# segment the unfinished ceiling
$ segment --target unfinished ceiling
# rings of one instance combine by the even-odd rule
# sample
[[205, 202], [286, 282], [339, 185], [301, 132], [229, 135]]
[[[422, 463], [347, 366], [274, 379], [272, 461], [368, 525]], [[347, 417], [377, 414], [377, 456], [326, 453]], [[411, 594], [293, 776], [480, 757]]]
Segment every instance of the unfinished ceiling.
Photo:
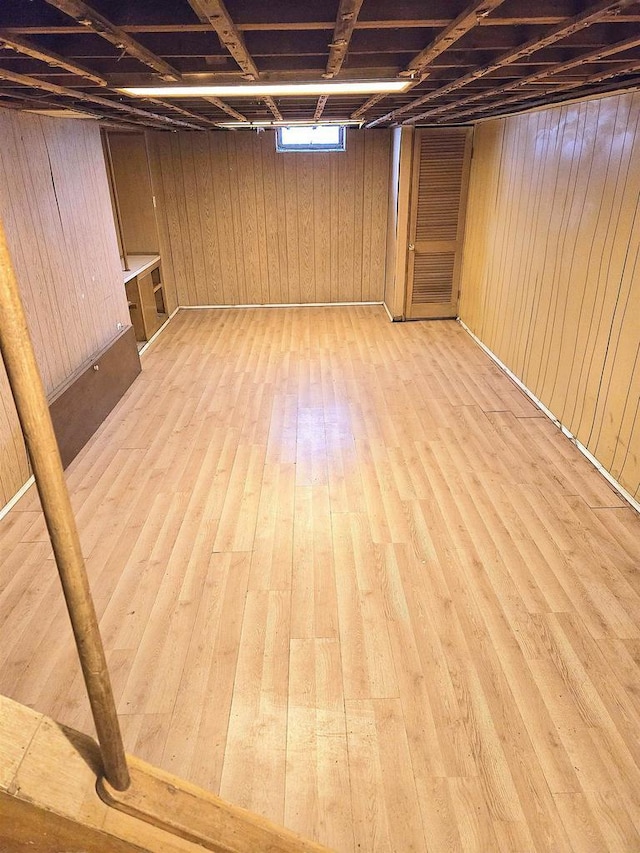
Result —
[[[358, 118], [367, 126], [462, 123], [568, 99], [640, 86], [640, 2], [578, 2], [574, 0], [385, 0], [225, 0], [105, 0], [1, 0], [0, 13], [0, 105], [22, 109], [73, 109], [121, 123], [178, 129], [210, 129], [227, 120], [317, 120]], [[399, 78], [409, 79], [410, 87], [403, 94], [360, 96], [201, 99], [188, 97], [167, 101], [123, 96], [118, 87], [178, 83], [187, 84]]]

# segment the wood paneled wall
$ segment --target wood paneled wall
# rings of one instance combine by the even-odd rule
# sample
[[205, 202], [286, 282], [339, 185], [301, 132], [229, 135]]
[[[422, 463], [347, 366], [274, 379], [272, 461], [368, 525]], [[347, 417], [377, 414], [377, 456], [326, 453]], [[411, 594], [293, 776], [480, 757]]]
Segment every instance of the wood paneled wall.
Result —
[[[175, 283], [175, 299], [179, 305], [298, 303], [356, 301], [382, 301], [384, 289], [390, 158], [390, 134], [387, 130], [347, 131], [346, 153], [276, 153], [273, 133], [150, 133], [153, 186], [156, 197], [164, 276]], [[169, 287], [169, 308], [173, 296]]]
[[21, 488], [30, 475], [25, 446], [3, 363], [0, 358], [0, 508]]
[[144, 133], [122, 133], [111, 131], [107, 134], [113, 167], [114, 179], [120, 211], [122, 228], [126, 250], [130, 254], [154, 254], [159, 251], [159, 247], [146, 142]]
[[399, 205], [398, 207], [399, 195], [401, 155], [401, 141], [402, 127], [397, 127], [392, 130], [391, 137], [390, 169], [389, 180], [387, 226], [387, 246], [385, 268], [385, 280], [383, 300], [390, 314], [391, 312], [394, 301], [395, 287], [395, 269], [398, 250]]
[[462, 283], [461, 319], [525, 384], [633, 496], [640, 497], [640, 93], [598, 99], [484, 123], [476, 127]]
[[[95, 123], [55, 119], [0, 109], [0, 217], [4, 225], [46, 391], [51, 396], [95, 354], [116, 337], [119, 323], [126, 327], [130, 322], [123, 284], [99, 131]], [[2, 368], [0, 392], [0, 507], [17, 491], [28, 477], [28, 468], [15, 411]]]

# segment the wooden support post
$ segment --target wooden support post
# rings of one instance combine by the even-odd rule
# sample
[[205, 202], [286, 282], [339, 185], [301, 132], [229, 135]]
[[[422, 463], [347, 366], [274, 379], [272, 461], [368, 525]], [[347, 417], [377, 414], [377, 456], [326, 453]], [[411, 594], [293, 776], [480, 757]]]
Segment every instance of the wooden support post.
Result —
[[9, 254], [3, 226], [0, 222], [0, 347], [29, 454], [71, 621], [100, 746], [105, 777], [111, 786], [120, 791], [127, 789], [130, 781], [107, 665], [69, 496], [45, 394], [30, 337], [15, 275]]

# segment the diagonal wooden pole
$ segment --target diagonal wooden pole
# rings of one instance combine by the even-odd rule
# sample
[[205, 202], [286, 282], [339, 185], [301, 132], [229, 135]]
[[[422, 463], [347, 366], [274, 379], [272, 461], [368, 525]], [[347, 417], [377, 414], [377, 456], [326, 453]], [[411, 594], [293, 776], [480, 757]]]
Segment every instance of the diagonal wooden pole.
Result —
[[32, 466], [70, 617], [100, 746], [105, 778], [115, 790], [124, 791], [129, 787], [130, 781], [107, 665], [77, 530], [46, 398], [29, 333], [16, 279], [9, 253], [3, 226], [0, 222], [0, 347]]

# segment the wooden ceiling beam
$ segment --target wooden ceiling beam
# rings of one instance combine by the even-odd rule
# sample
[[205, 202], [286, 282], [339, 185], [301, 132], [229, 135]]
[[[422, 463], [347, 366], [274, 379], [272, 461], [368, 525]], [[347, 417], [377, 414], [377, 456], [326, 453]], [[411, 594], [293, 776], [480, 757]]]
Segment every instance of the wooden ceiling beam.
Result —
[[327, 102], [328, 96], [324, 95], [319, 97], [315, 108], [313, 120], [315, 121], [319, 121], [321, 117]]
[[378, 93], [369, 98], [354, 111], [351, 114], [350, 118], [355, 119], [361, 118], [365, 113], [369, 112], [372, 107], [387, 97], [387, 93]]
[[0, 106], [23, 111], [36, 112], [43, 110], [68, 110], [80, 112], [90, 118], [99, 121], [101, 126], [106, 126], [130, 132], [145, 126], [157, 128], [156, 124], [146, 125], [140, 121], [134, 121], [123, 118], [114, 119], [94, 110], [83, 107], [77, 110], [55, 100], [14, 95], [0, 92]]
[[444, 29], [433, 42], [413, 58], [405, 70], [399, 76], [419, 77], [434, 59], [474, 28], [501, 5], [504, 0], [484, 0], [484, 2], [476, 2], [467, 7], [451, 24]]
[[[203, 128], [219, 126], [226, 116], [240, 122], [273, 116], [281, 121], [280, 105], [286, 105], [285, 117], [321, 119], [341, 115], [370, 118], [369, 127], [385, 123], [448, 120], [449, 115], [485, 115], [496, 101], [515, 95], [527, 100], [545, 90], [556, 100], [563, 85], [577, 86], [588, 74], [616, 72], [615, 82], [627, 85], [632, 76], [620, 77], [625, 63], [640, 55], [640, 0], [456, 0], [429, 0], [339, 0], [334, 5], [335, 21], [317, 20], [328, 17], [311, 4], [291, 4], [289, 0], [244, 0], [225, 7], [228, 0], [189, 0], [199, 18], [184, 5], [162, 11], [161, 4], [122, 3], [112, 0], [37, 0], [28, 14], [20, 9], [2, 16], [4, 24], [35, 24], [0, 28], [0, 48], [7, 46], [5, 70], [40, 90], [47, 84], [58, 87], [48, 99], [118, 116], [122, 104], [140, 108], [140, 114], [129, 112], [127, 120]], [[408, 77], [408, 92], [375, 96], [363, 104], [364, 98], [295, 98], [285, 102], [263, 97], [229, 105], [217, 98], [208, 98], [210, 106], [194, 100], [145, 99], [139, 102], [118, 93], [126, 86], [156, 84], [163, 71], [182, 83], [300, 80], [339, 75], [339, 79]], [[0, 85], [9, 96], [24, 89], [26, 100], [38, 93], [8, 82]], [[102, 95], [107, 99], [101, 105], [87, 101], [87, 93]], [[68, 15], [67, 21], [46, 11], [51, 7]], [[136, 40], [136, 32], [148, 33], [141, 45]], [[610, 81], [594, 84], [601, 89], [615, 85]]]
[[247, 121], [248, 119], [242, 114], [218, 98], [211, 96], [207, 96], [202, 99], [215, 106], [227, 115], [241, 121]]
[[[250, 81], [257, 81], [260, 77], [258, 69], [244, 42], [243, 38], [222, 0], [189, 0], [190, 5], [203, 23], [208, 23], [216, 32], [221, 42], [227, 49], [243, 72], [243, 76]], [[282, 116], [274, 100], [269, 97], [262, 99], [276, 120], [282, 121]]]
[[[503, 112], [510, 112], [521, 109], [530, 109], [539, 103], [544, 104], [545, 96], [558, 94], [580, 88], [594, 86], [624, 75], [640, 73], [640, 60], [635, 60], [610, 70], [601, 72], [579, 80], [570, 81], [527, 95], [525, 93], [496, 101], [495, 103], [483, 105], [482, 110], [491, 112], [489, 117], [494, 114], [494, 110], [498, 107], [504, 107]], [[446, 122], [456, 121], [468, 114], [479, 112], [478, 107], [467, 110], [462, 110], [439, 121]], [[535, 100], [537, 104], [527, 106], [525, 102]], [[634, 81], [631, 85], [635, 87], [639, 81]]]
[[283, 121], [283, 117], [280, 111], [272, 97], [266, 97], [262, 99], [266, 105], [271, 112], [274, 117], [277, 121]]
[[[130, 36], [127, 32], [110, 21], [80, 0], [46, 0], [46, 2], [78, 21], [85, 28], [89, 29], [159, 73], [164, 80], [174, 82], [182, 80], [180, 72], [160, 57], [150, 51]], [[174, 103], [167, 103], [154, 99], [148, 99], [152, 103], [162, 106], [174, 112], [199, 121], [210, 126], [217, 124], [209, 119], [178, 106]], [[229, 114], [241, 115], [216, 98], [216, 106]], [[106, 79], [103, 85], [108, 85]]]
[[170, 117], [143, 110], [118, 101], [113, 101], [99, 96], [53, 84], [41, 79], [15, 73], [0, 67], [0, 79], [23, 86], [48, 92], [52, 94], [83, 102], [96, 104], [105, 108], [127, 113], [138, 117], [143, 120], [163, 125], [170, 125], [174, 127], [183, 127], [196, 130], [202, 130], [199, 126]]
[[554, 27], [541, 38], [531, 39], [513, 50], [507, 51], [485, 66], [474, 70], [452, 82], [423, 96], [368, 123], [366, 127], [372, 127], [383, 122], [392, 121], [399, 116], [429, 101], [439, 98], [499, 69], [569, 36], [602, 20], [604, 16], [612, 14], [632, 4], [634, 0], [600, 0], [582, 12]]
[[[492, 87], [459, 100], [452, 103], [433, 108], [411, 118], [411, 122], [453, 111], [458, 112], [460, 108], [472, 103], [499, 95], [534, 84], [554, 76], [587, 64], [592, 64], [612, 55], [640, 46], [640, 36], [636, 36], [605, 47], [601, 47], [578, 56], [570, 60], [556, 64], [524, 77], [519, 77], [507, 83], [497, 87]], [[464, 111], [465, 115], [483, 111], [487, 106], [481, 105], [473, 109]]]
[[[544, 5], [539, 0], [534, 4], [527, 0], [511, 0], [507, 9], [481, 22], [480, 27], [513, 27], [522, 25], [549, 26], [559, 25], [575, 12], [576, 3], [572, 0], [555, 0]], [[440, 30], [452, 24], [452, 17], [447, 14], [446, 5], [442, 3], [442, 8], [425, 10], [421, 17], [379, 17], [358, 20], [355, 26], [356, 30], [413, 29], [431, 28]], [[264, 19], [248, 20], [234, 24], [239, 32], [276, 31], [307, 31], [320, 30], [333, 31], [335, 20], [268, 20]], [[145, 33], [194, 32], [205, 32], [210, 29], [209, 21], [197, 23], [122, 23], [119, 28], [128, 34]], [[18, 25], [5, 28], [13, 34], [30, 36], [39, 35], [71, 34], [85, 31], [84, 27], [78, 24], [60, 25]], [[622, 20], [629, 23], [640, 22], [640, 15], [632, 10], [624, 14]], [[603, 17], [603, 22], [620, 22], [621, 18], [615, 14]], [[399, 9], [393, 9], [391, 14], [399, 14]], [[268, 8], [263, 2], [262, 9]]]
[[[108, 81], [79, 65], [63, 58], [52, 52], [46, 51], [26, 40], [13, 37], [5, 37], [3, 31], [0, 29], [0, 43], [4, 43], [12, 49], [52, 66], [59, 67], [98, 85], [108, 87]], [[173, 103], [165, 103], [159, 100], [146, 99], [151, 103], [165, 107], [172, 111], [192, 119], [197, 119], [208, 125], [215, 125], [215, 123], [205, 117], [200, 116]]]
[[165, 108], [182, 115], [187, 118], [196, 120], [210, 126], [218, 126], [218, 122], [187, 109], [179, 106], [173, 102], [164, 101], [160, 99], [150, 98], [145, 98], [144, 101]]
[[122, 29], [111, 23], [98, 12], [80, 0], [44, 0], [50, 5], [77, 21], [86, 29], [105, 39], [159, 73], [164, 81], [176, 82], [180, 80], [180, 73], [168, 63], [150, 51]]
[[[399, 76], [409, 76], [413, 81], [409, 88], [413, 88], [425, 79], [427, 75], [426, 69], [432, 61], [477, 25], [493, 11], [499, 7], [504, 0], [477, 0], [468, 6], [447, 26], [438, 35], [432, 42], [413, 58]], [[387, 95], [378, 94], [371, 97], [352, 113], [351, 118], [360, 118]]]
[[216, 31], [222, 45], [228, 50], [244, 73], [247, 80], [254, 81], [259, 80], [259, 72], [252, 57], [247, 49], [241, 34], [226, 8], [222, 0], [189, 0], [189, 4], [202, 22], [207, 23]]
[[35, 44], [23, 37], [14, 35], [4, 30], [0, 30], [0, 46], [7, 48], [45, 63], [50, 66], [61, 68], [73, 74], [104, 88], [108, 85], [106, 79], [80, 64], [70, 60], [50, 51], [45, 51]]
[[363, 1], [364, 0], [340, 0], [332, 40], [329, 46], [330, 51], [325, 72], [322, 77], [330, 79], [336, 76], [339, 72], [345, 59]]
[[[333, 78], [339, 73], [345, 59], [358, 17], [363, 0], [340, 0], [330, 48], [330, 52], [325, 71], [322, 76], [327, 79]], [[319, 121], [327, 102], [327, 96], [320, 96], [317, 102], [314, 114], [314, 121]]]

